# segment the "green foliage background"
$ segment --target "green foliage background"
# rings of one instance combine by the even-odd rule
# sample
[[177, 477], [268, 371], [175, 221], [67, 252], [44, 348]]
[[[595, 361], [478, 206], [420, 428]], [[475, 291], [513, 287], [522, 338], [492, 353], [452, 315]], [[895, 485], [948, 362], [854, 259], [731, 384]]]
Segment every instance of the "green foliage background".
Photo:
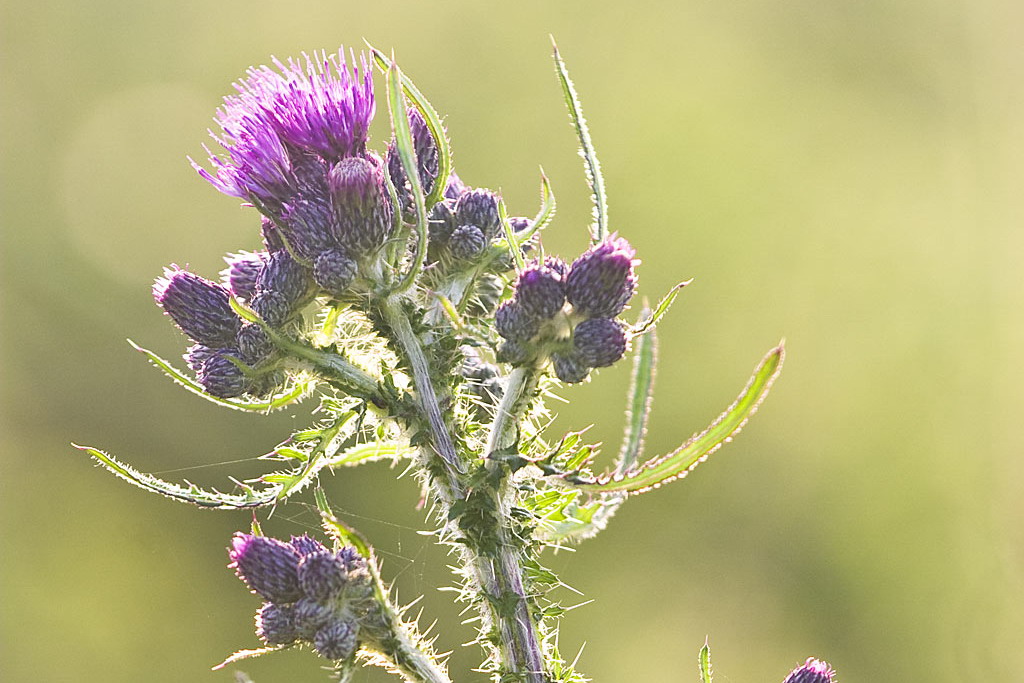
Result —
[[[545, 238], [547, 249], [570, 257], [585, 247], [588, 196], [550, 58], [548, 32], [556, 36], [580, 92], [608, 183], [612, 222], [641, 252], [641, 293], [655, 299], [681, 278], [695, 277], [661, 327], [661, 366], [648, 450], [664, 453], [731, 402], [763, 352], [785, 335], [790, 359], [771, 397], [740, 438], [685, 480], [630, 502], [601, 536], [551, 560], [566, 581], [596, 601], [568, 614], [562, 632], [563, 652], [585, 647], [579, 666], [599, 681], [695, 681], [697, 650], [710, 633], [717, 675], [731, 682], [773, 681], [811, 654], [831, 660], [845, 682], [1012, 680], [1024, 665], [1024, 438], [1022, 430], [1024, 78], [1023, 7], [999, 0], [837, 0], [606, 2], [168, 2], [7, 0], [0, 5], [0, 143], [2, 259], [0, 493], [0, 679], [7, 681], [231, 681], [231, 673], [206, 671], [234, 648], [256, 646], [250, 618], [258, 603], [225, 568], [228, 536], [250, 523], [246, 513], [206, 513], [143, 494], [93, 467], [68, 441], [93, 444], [165, 476], [227, 487], [227, 475], [260, 473], [254, 458], [307, 418], [309, 405], [265, 419], [218, 410], [169, 384], [123, 341], [129, 336], [168, 358], [180, 355], [185, 343], [151, 301], [149, 283], [172, 261], [213, 277], [226, 251], [257, 246], [257, 220], [195, 176], [184, 155], [200, 156], [213, 109], [247, 65], [308, 50], [371, 42], [390, 51], [446, 117], [459, 173], [471, 184], [500, 188], [514, 213], [534, 213], [540, 163], [552, 178], [560, 213]], [[329, 496], [378, 546], [405, 600], [425, 592], [424, 620], [440, 619], [439, 642], [460, 672], [479, 661], [451, 599], [445, 555], [416, 532], [425, 527], [415, 484], [381, 465], [327, 478]], [[617, 443], [628, 368], [625, 364], [566, 394], [560, 424]], [[257, 682], [325, 679], [314, 656], [292, 652], [246, 665]], [[272, 534], [298, 533], [316, 522], [310, 510], [291, 504], [264, 526]], [[357, 680], [390, 680], [369, 671]]]

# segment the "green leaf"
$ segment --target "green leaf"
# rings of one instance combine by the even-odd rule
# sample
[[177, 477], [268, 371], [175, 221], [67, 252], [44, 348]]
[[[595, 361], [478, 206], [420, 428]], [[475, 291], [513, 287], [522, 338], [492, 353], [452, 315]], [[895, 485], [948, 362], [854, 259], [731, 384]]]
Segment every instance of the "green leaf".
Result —
[[[639, 336], [635, 341], [633, 371], [627, 409], [627, 423], [622, 445], [617, 461], [616, 470], [620, 474], [629, 470], [638, 462], [642, 454], [648, 419], [651, 405], [657, 357], [657, 338], [653, 328], [650, 334]], [[649, 315], [650, 311], [645, 308], [641, 316]]]
[[[450, 145], [442, 123], [439, 116], [434, 108], [408, 76], [401, 74], [401, 85], [406, 95], [412, 103], [421, 113], [438, 147], [439, 165], [437, 181], [425, 201], [428, 210], [443, 198], [447, 183], [452, 167], [452, 159]], [[393, 62], [381, 51], [367, 43], [373, 55], [375, 63], [382, 73], [386, 73]]]
[[382, 460], [395, 460], [412, 457], [417, 451], [405, 442], [373, 442], [354, 446], [326, 459], [324, 466], [331, 467], [350, 466]]
[[712, 683], [712, 669], [709, 644], [707, 638], [699, 654], [699, 667], [701, 679], [701, 683]]
[[192, 379], [153, 352], [138, 345], [129, 339], [128, 342], [133, 348], [147, 356], [151, 363], [162, 371], [169, 377], [187, 390], [213, 403], [240, 411], [265, 413], [285, 407], [305, 397], [309, 392], [312, 386], [312, 382], [305, 382], [297, 383], [291, 390], [274, 396], [268, 400], [254, 401], [243, 401], [235, 399], [225, 399], [214, 396], [206, 392], [204, 388]]
[[509, 222], [507, 210], [503, 200], [499, 200], [498, 206], [499, 218], [501, 224], [512, 256], [517, 270], [520, 271], [525, 268], [525, 262], [521, 248], [519, 246], [520, 242], [517, 240], [513, 230]]
[[372, 558], [372, 548], [364, 535], [335, 516], [330, 506], [325, 493], [322, 488], [318, 487], [314, 495], [325, 531], [342, 545], [353, 545], [363, 557]]
[[422, 270], [426, 256], [428, 231], [425, 199], [417, 164], [413, 139], [409, 123], [405, 97], [403, 93], [401, 72], [397, 64], [392, 60], [387, 69], [387, 84], [388, 104], [395, 140], [395, 146], [410, 185], [416, 213], [416, 228], [417, 242], [415, 258], [408, 271], [395, 289], [400, 292], [408, 290]]
[[733, 404], [706, 429], [693, 437], [678, 449], [664, 456], [654, 458], [634, 469], [623, 473], [608, 473], [595, 479], [570, 475], [565, 479], [587, 492], [604, 493], [622, 492], [631, 494], [644, 492], [685, 476], [724, 444], [732, 440], [758, 408], [781, 370], [784, 357], [784, 348], [781, 344], [771, 350], [758, 366], [747, 385]]
[[247, 659], [258, 657], [269, 653], [279, 651], [287, 648], [289, 646], [274, 646], [256, 649], [246, 650], [240, 650], [235, 652], [218, 665], [212, 667], [212, 670], [219, 670], [230, 664]]
[[682, 289], [694, 281], [690, 279], [677, 284], [660, 300], [658, 305], [653, 312], [647, 310], [640, 321], [630, 329], [629, 334], [634, 337], [644, 334], [654, 328], [671, 306]]
[[557, 74], [561, 85], [571, 121], [576, 131], [581, 147], [580, 153], [584, 160], [587, 181], [592, 193], [594, 222], [591, 238], [593, 243], [601, 242], [608, 234], [608, 209], [604, 182], [599, 163], [582, 110], [578, 96], [553, 38], [552, 39], [553, 53]]
[[271, 486], [258, 490], [240, 482], [235, 482], [243, 489], [241, 494], [228, 494], [213, 490], [207, 490], [191, 484], [184, 486], [166, 481], [150, 474], [140, 472], [106, 453], [94, 448], [72, 444], [76, 448], [87, 453], [107, 470], [126, 481], [144, 490], [159, 494], [176, 500], [193, 504], [203, 508], [220, 509], [233, 509], [261, 507], [273, 503], [279, 496], [280, 486]]

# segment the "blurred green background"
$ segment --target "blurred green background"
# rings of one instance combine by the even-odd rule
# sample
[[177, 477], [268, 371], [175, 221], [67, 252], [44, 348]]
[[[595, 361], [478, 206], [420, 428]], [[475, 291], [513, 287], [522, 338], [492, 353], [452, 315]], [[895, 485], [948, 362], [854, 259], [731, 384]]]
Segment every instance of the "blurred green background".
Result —
[[[233, 649], [257, 646], [250, 619], [258, 603], [225, 567], [228, 536], [250, 524], [246, 513], [209, 513], [147, 495], [94, 468], [69, 442], [93, 444], [167, 477], [229, 488], [228, 475], [253, 476], [263, 469], [251, 460], [308, 419], [309, 404], [266, 418], [224, 412], [174, 387], [124, 343], [127, 336], [172, 359], [185, 343], [151, 301], [149, 284], [172, 261], [214, 277], [225, 252], [258, 245], [256, 218], [197, 177], [184, 156], [200, 156], [214, 109], [248, 65], [309, 50], [370, 42], [390, 50], [446, 118], [460, 175], [472, 184], [501, 189], [514, 214], [536, 211], [540, 164], [553, 181], [560, 213], [544, 239], [548, 250], [571, 257], [585, 246], [589, 199], [551, 62], [548, 34], [555, 34], [577, 84], [606, 173], [613, 225], [639, 248], [641, 293], [655, 299], [681, 278], [695, 277], [661, 327], [661, 366], [648, 452], [664, 452], [703, 426], [731, 401], [762, 354], [785, 335], [790, 357], [770, 399], [740, 437], [684, 481], [629, 502], [602, 536], [548, 560], [592, 602], [565, 617], [561, 645], [596, 681], [696, 681], [696, 653], [708, 634], [721, 682], [778, 681], [809, 654], [832, 661], [843, 682], [1018, 680], [1024, 663], [1024, 375], [1020, 358], [1024, 332], [1024, 191], [1024, 5], [996, 0], [832, 0], [608, 2], [167, 2], [5, 2], [0, 5], [0, 143], [2, 259], [0, 492], [0, 681], [231, 681], [231, 673], [207, 671]], [[424, 593], [424, 621], [438, 620], [439, 648], [450, 651], [458, 681], [483, 680], [449, 592], [448, 558], [417, 532], [426, 527], [415, 484], [380, 465], [339, 473], [324, 482], [348, 520], [373, 537], [404, 600]], [[617, 444], [628, 368], [624, 364], [565, 394], [559, 427], [594, 425], [594, 438]], [[326, 679], [309, 653], [287, 653], [244, 664], [257, 682]], [[280, 508], [264, 529], [276, 535], [299, 533], [316, 523], [307, 506]], [[382, 672], [366, 671], [357, 681], [391, 680]]]

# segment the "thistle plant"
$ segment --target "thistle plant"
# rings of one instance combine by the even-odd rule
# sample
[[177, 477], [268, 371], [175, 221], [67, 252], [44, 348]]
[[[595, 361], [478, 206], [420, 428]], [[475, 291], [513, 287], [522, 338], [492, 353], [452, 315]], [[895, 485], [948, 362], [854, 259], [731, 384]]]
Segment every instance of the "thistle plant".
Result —
[[[192, 165], [211, 186], [251, 207], [264, 249], [230, 254], [218, 280], [170, 265], [152, 288], [156, 302], [188, 339], [184, 360], [190, 373], [136, 345], [156, 366], [189, 391], [227, 408], [264, 414], [303, 401], [316, 406], [314, 424], [286, 436], [266, 458], [275, 469], [225, 492], [171, 482], [142, 472], [95, 448], [81, 447], [109, 471], [148, 491], [207, 509], [268, 511], [310, 494], [321, 514], [325, 534], [279, 540], [263, 534], [259, 522], [230, 540], [229, 566], [261, 601], [255, 632], [265, 647], [238, 651], [219, 666], [286, 648], [305, 647], [329, 662], [344, 681], [361, 662], [385, 666], [407, 681], [450, 682], [445, 662], [393, 598], [370, 540], [335, 515], [321, 473], [376, 461], [403, 461], [423, 485], [434, 536], [451, 550], [462, 601], [479, 615], [477, 642], [492, 681], [539, 683], [588, 680], [557, 651], [557, 627], [563, 611], [548, 595], [561, 581], [543, 565], [545, 549], [579, 542], [601, 531], [625, 500], [685, 476], [735, 435], [757, 409], [783, 366], [782, 344], [768, 351], [737, 399], [718, 419], [670, 453], [648, 456], [643, 451], [656, 362], [656, 327], [688, 280], [671, 289], [653, 308], [637, 301], [639, 260], [626, 235], [611, 232], [603, 180], [576, 93], [556, 48], [555, 67], [580, 144], [595, 210], [585, 251], [564, 257], [546, 253], [541, 237], [555, 215], [555, 197], [542, 171], [540, 209], [531, 217], [511, 216], [499, 192], [465, 183], [453, 170], [451, 145], [439, 114], [391, 58], [371, 47], [368, 55], [315, 53], [248, 70], [216, 115], [216, 148]], [[626, 400], [627, 426], [613, 465], [598, 472], [598, 448], [579, 431], [553, 435], [545, 403], [564, 386], [598, 379], [599, 370], [622, 361], [632, 355], [632, 385]], [[392, 138], [373, 148], [367, 133], [377, 107], [371, 65], [382, 74]], [[786, 678], [791, 683], [831, 682], [832, 670], [815, 659]], [[700, 677], [712, 681], [707, 645], [700, 653]]]

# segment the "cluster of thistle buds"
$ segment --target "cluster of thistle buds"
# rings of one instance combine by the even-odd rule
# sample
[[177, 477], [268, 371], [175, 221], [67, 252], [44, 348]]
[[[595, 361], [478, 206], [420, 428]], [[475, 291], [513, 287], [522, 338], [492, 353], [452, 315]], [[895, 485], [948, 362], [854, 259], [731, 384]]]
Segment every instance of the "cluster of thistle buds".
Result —
[[[192, 163], [201, 175], [223, 193], [245, 200], [261, 212], [263, 251], [230, 254], [220, 283], [172, 265], [154, 285], [154, 298], [193, 343], [184, 358], [205, 390], [218, 398], [271, 395], [286, 380], [287, 361], [266, 328], [291, 336], [301, 329], [303, 310], [317, 298], [356, 305], [381, 288], [386, 269], [385, 249], [402, 224], [414, 222], [414, 200], [395, 142], [390, 143], [384, 159], [367, 149], [368, 128], [375, 110], [372, 82], [364, 57], [360, 68], [350, 71], [341, 52], [251, 69], [217, 114], [225, 155], [210, 154], [211, 171]], [[567, 384], [584, 381], [592, 368], [609, 366], [624, 355], [628, 341], [627, 328], [617, 320], [636, 287], [634, 251], [623, 237], [611, 237], [592, 247], [570, 265], [555, 257], [540, 258], [519, 271], [510, 300], [498, 307], [515, 263], [506, 244], [497, 194], [488, 189], [467, 187], [454, 172], [440, 180], [437, 143], [419, 111], [412, 107], [408, 113], [420, 184], [426, 193], [443, 181], [445, 193], [430, 209], [427, 263], [421, 277], [432, 290], [443, 289], [446, 282], [470, 273], [473, 286], [464, 313], [484, 317], [494, 315], [493, 326], [501, 337], [496, 359], [514, 366], [552, 362], [555, 375]], [[259, 322], [247, 322], [232, 309], [231, 296], [257, 314]], [[515, 234], [531, 227], [528, 218], [510, 218], [509, 227]], [[536, 244], [526, 240], [519, 248], [528, 253]]]
[[231, 567], [253, 592], [265, 600], [256, 617], [256, 633], [268, 646], [287, 646], [299, 643], [309, 644], [323, 657], [330, 660], [345, 660], [357, 651], [364, 624], [371, 632], [387, 621], [380, 615], [380, 605], [374, 598], [374, 585], [365, 559], [350, 545], [333, 552], [308, 535], [293, 537], [288, 543], [272, 538], [239, 533], [235, 536], [230, 551]]

